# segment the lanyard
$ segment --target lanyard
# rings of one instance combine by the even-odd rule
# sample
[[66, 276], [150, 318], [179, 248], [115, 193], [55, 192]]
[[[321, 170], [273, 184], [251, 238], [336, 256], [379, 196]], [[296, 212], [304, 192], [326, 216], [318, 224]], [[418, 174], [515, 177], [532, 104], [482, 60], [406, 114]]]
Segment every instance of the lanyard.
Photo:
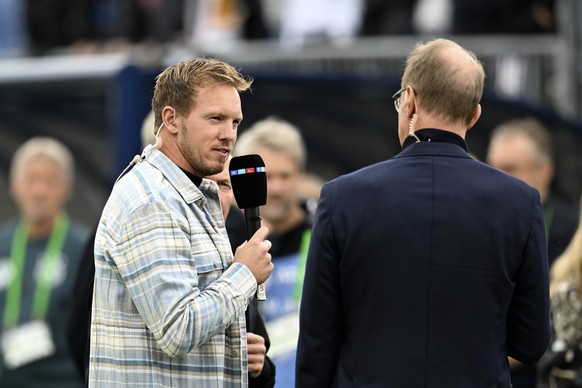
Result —
[[544, 214], [546, 230], [546, 236], [548, 240], [550, 236], [551, 225], [553, 220], [554, 213], [552, 204], [548, 202], [546, 206], [544, 206]]
[[[33, 301], [32, 314], [35, 318], [40, 319], [44, 318], [48, 309], [52, 288], [51, 282], [56, 263], [63, 246], [69, 225], [69, 219], [64, 215], [60, 215], [57, 219], [48, 241], [47, 246], [41, 261], [40, 274]], [[28, 240], [27, 232], [21, 222], [17, 226], [12, 241], [10, 256], [11, 266], [15, 272], [8, 285], [6, 296], [6, 303], [4, 311], [4, 327], [7, 328], [16, 326], [19, 320], [22, 294], [22, 287], [26, 254], [26, 248]]]
[[300, 249], [299, 253], [297, 274], [295, 288], [294, 287], [293, 299], [298, 302], [300, 301], [302, 290], [304, 276], [308, 251], [309, 246], [311, 237], [311, 229], [306, 229], [302, 236]]

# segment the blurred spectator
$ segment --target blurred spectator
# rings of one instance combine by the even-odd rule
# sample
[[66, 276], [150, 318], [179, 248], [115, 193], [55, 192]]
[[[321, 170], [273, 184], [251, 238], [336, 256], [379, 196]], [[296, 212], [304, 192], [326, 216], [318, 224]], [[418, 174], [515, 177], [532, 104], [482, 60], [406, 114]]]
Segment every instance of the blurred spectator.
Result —
[[308, 172], [304, 174], [303, 178], [299, 184], [297, 190], [297, 195], [302, 206], [311, 218], [315, 214], [322, 186], [326, 182], [323, 178], [313, 173]]
[[288, 0], [282, 10], [280, 33], [281, 43], [285, 45], [300, 45], [316, 41], [325, 41], [340, 42], [354, 38], [360, 29], [364, 7], [363, 0], [320, 0], [316, 2], [309, 0]]
[[27, 0], [23, 2], [26, 8], [26, 22], [29, 41], [29, 51], [36, 56], [48, 53], [54, 50], [68, 47], [74, 51], [85, 51], [87, 46], [92, 46], [95, 35], [93, 16], [93, 0]]
[[[95, 271], [94, 254], [95, 235], [96, 227], [95, 227], [84, 246], [77, 271], [75, 275], [71, 295], [69, 314], [67, 318], [66, 331], [66, 335], [67, 345], [79, 376], [87, 383], [88, 382], [90, 338], [89, 336], [90, 328], [93, 287]], [[147, 145], [155, 143], [154, 129], [155, 117], [154, 113], [151, 109], [143, 120], [140, 135], [143, 149]]]
[[364, 0], [363, 8], [363, 17], [361, 25], [360, 34], [365, 36], [372, 35], [410, 34], [413, 32], [412, 23], [412, 18], [415, 7], [419, 0], [393, 0], [389, 1], [381, 0]]
[[538, 190], [544, 207], [546, 225], [548, 240], [548, 256], [550, 267], [553, 262], [564, 250], [571, 239], [576, 229], [578, 221], [576, 207], [557, 195], [551, 192], [551, 185], [554, 174], [553, 149], [553, 143], [550, 132], [536, 119], [529, 117], [521, 119], [517, 119], [506, 122], [493, 129], [486, 159], [489, 164], [526, 182]]
[[[502, 124], [493, 130], [486, 157], [489, 164], [528, 183], [539, 191], [544, 210], [548, 248], [549, 267], [564, 250], [571, 239], [576, 229], [578, 220], [576, 208], [554, 194], [550, 190], [554, 172], [553, 155], [551, 134], [540, 122], [533, 118], [525, 118], [510, 121]], [[534, 366], [523, 366], [511, 360], [511, 375], [514, 388], [529, 388], [535, 386], [536, 371]]]
[[265, 39], [273, 37], [273, 33], [268, 28], [262, 0], [241, 0], [239, 1], [243, 18], [243, 22], [242, 35], [244, 39], [249, 40]]
[[555, 8], [555, 0], [453, 0], [453, 14], [452, 33], [459, 34], [520, 33], [550, 33], [556, 31]]
[[14, 154], [10, 174], [10, 189], [20, 211], [19, 219], [7, 222], [0, 227], [0, 316], [2, 320], [0, 387], [46, 387], [65, 388], [82, 387], [82, 381], [77, 374], [67, 348], [65, 336], [65, 326], [71, 292], [72, 282], [89, 232], [84, 227], [69, 219], [64, 208], [72, 192], [74, 177], [74, 163], [71, 153], [59, 142], [50, 138], [33, 138], [22, 145]]
[[261, 0], [184, 0], [184, 39], [190, 47], [204, 51], [224, 51], [240, 40], [264, 39], [270, 37], [266, 24]]
[[124, 40], [131, 44], [147, 42], [165, 43], [176, 40], [181, 34], [183, 25], [182, 22], [182, 17], [184, 9], [184, 0], [125, 0], [116, 2], [116, 9], [114, 10], [115, 26], [112, 32], [113, 37], [122, 40]]
[[582, 361], [581, 347], [582, 341], [582, 211], [580, 215], [578, 228], [567, 248], [563, 253], [554, 263], [551, 270], [550, 287], [550, 293], [554, 332], [554, 338], [547, 352], [538, 365], [539, 373], [538, 388], [569, 387], [578, 387], [582, 377], [581, 365]]
[[424, 34], [445, 34], [450, 33], [453, 15], [453, 0], [418, 0], [414, 9], [413, 18], [413, 29], [415, 33]]
[[413, 17], [414, 32], [422, 33], [484, 34], [538, 33], [556, 32], [555, 8], [555, 0], [474, 0], [470, 1], [462, 0], [418, 0]]
[[290, 123], [274, 117], [269, 117], [256, 123], [241, 133], [235, 145], [234, 155], [259, 154], [265, 162], [267, 178], [267, 202], [260, 210], [263, 225], [269, 226], [268, 239], [273, 243], [270, 251], [275, 268], [271, 276], [266, 283], [267, 300], [259, 303], [259, 309], [265, 320], [271, 341], [270, 355], [277, 369], [277, 387], [294, 387], [295, 357], [298, 334], [298, 316], [300, 296], [303, 283], [304, 266], [311, 233], [311, 218], [301, 205], [297, 191], [303, 179], [306, 160], [306, 150], [300, 131]]

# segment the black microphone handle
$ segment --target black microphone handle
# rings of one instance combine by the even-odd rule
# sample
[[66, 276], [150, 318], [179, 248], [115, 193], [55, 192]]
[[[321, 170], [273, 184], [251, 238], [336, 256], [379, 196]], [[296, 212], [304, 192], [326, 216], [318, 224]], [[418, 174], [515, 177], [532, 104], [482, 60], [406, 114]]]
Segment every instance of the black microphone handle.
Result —
[[[251, 208], [244, 208], [247, 242], [261, 226], [261, 219], [259, 209], [259, 207], [253, 207]], [[266, 300], [266, 293], [264, 284], [258, 285], [256, 294], [257, 300], [263, 301]]]
[[259, 207], [255, 207], [251, 208], [245, 208], [244, 211], [245, 216], [246, 234], [246, 238], [248, 241], [261, 226], [261, 219], [259, 209]]

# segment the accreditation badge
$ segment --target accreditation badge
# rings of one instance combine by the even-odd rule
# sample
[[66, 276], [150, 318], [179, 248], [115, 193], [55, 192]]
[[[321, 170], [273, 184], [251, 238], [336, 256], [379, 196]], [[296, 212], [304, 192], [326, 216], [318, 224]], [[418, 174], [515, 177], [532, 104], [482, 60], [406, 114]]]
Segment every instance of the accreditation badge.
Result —
[[35, 320], [4, 331], [1, 339], [4, 362], [7, 369], [14, 369], [43, 358], [53, 355], [56, 349], [52, 336], [51, 331], [45, 321], [41, 320]]

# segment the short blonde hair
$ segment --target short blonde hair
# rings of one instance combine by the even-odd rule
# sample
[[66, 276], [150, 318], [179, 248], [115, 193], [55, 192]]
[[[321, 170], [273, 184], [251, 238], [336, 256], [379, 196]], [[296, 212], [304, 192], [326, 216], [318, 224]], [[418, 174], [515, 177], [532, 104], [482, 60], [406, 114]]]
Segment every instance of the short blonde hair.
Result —
[[155, 117], [154, 132], [162, 123], [161, 111], [166, 106], [172, 106], [181, 116], [187, 116], [195, 105], [197, 91], [201, 88], [209, 86], [224, 85], [232, 86], [239, 92], [247, 91], [253, 83], [252, 78], [244, 76], [232, 66], [217, 59], [205, 58], [199, 58], [181, 62], [168, 67], [159, 74], [156, 79], [152, 101], [152, 107]]

